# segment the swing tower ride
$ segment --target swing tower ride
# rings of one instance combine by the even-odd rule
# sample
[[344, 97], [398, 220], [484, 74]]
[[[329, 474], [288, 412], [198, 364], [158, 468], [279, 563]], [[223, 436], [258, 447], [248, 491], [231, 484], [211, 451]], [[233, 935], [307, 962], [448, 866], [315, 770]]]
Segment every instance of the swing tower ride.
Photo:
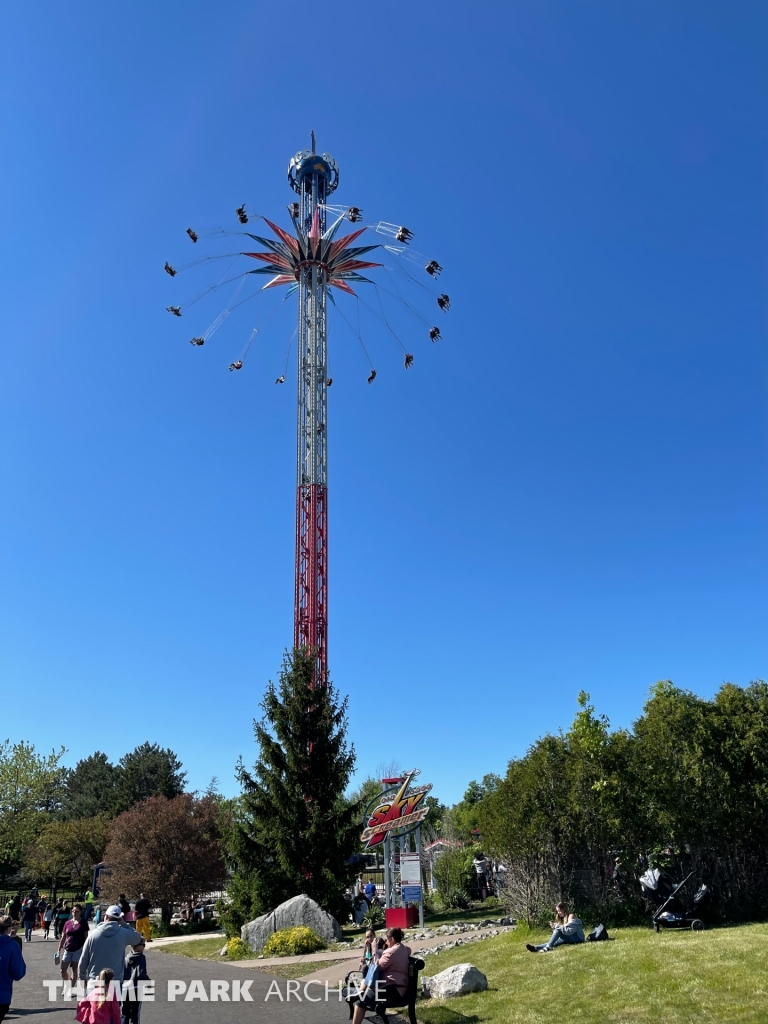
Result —
[[[328, 677], [328, 486], [327, 455], [327, 391], [332, 382], [328, 372], [327, 347], [327, 303], [342, 291], [358, 298], [349, 283], [364, 283], [379, 287], [359, 271], [384, 265], [359, 258], [375, 249], [394, 258], [394, 267], [410, 281], [416, 281], [406, 263], [420, 265], [433, 280], [442, 272], [438, 263], [408, 249], [412, 234], [407, 228], [383, 221], [360, 226], [348, 234], [337, 237], [343, 221], [362, 222], [360, 208], [332, 206], [327, 202], [339, 183], [338, 166], [330, 154], [316, 154], [314, 131], [310, 150], [299, 151], [289, 162], [288, 182], [299, 198], [288, 206], [294, 231], [287, 231], [260, 215], [276, 237], [237, 232], [261, 244], [266, 251], [234, 253], [260, 261], [258, 266], [209, 288], [187, 305], [166, 307], [176, 318], [210, 292], [252, 274], [270, 276], [259, 292], [285, 285], [298, 295], [298, 371], [296, 531], [294, 646], [314, 653], [316, 685], [326, 685]], [[191, 339], [191, 345], [201, 349], [235, 305], [222, 312], [204, 334]], [[396, 284], [397, 298], [427, 326], [432, 343], [440, 340], [440, 333], [404, 299]], [[399, 244], [353, 244], [368, 229]], [[382, 305], [382, 321], [403, 350], [405, 370], [411, 367], [415, 357], [406, 351], [387, 318]], [[250, 345], [258, 329], [254, 329], [245, 351], [228, 369], [241, 370]], [[448, 295], [434, 296], [443, 313], [450, 307]], [[250, 221], [243, 204], [236, 212], [241, 224]], [[207, 256], [182, 270], [224, 257]], [[186, 233], [193, 244], [198, 242], [198, 233], [189, 228]], [[174, 278], [178, 271], [166, 261], [164, 270]], [[371, 361], [368, 384], [377, 377]], [[326, 222], [329, 211], [334, 218], [330, 226]], [[285, 382], [284, 374], [275, 383]]]
[[308, 243], [298, 266], [298, 327], [297, 482], [294, 646], [316, 651], [316, 681], [323, 686], [327, 680], [328, 614], [328, 485], [327, 449], [327, 324], [326, 313], [329, 266], [322, 258], [320, 242], [326, 231], [325, 206], [328, 197], [337, 187], [339, 178], [337, 164], [327, 153], [320, 157], [314, 152], [314, 133], [312, 152], [301, 152], [291, 159], [288, 173], [290, 185], [299, 195], [297, 233], [304, 236]]

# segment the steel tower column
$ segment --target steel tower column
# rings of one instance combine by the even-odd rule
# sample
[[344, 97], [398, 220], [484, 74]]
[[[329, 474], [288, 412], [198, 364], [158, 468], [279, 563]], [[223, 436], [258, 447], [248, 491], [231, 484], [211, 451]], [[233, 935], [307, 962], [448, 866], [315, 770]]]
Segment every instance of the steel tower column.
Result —
[[[296, 553], [294, 646], [316, 651], [316, 683], [325, 685], [327, 678], [328, 566], [327, 425], [327, 346], [326, 313], [328, 278], [327, 267], [317, 259], [311, 258], [300, 264], [298, 286], [298, 388]], [[317, 156], [313, 150], [297, 154], [289, 164], [289, 181], [299, 196], [298, 226], [309, 242], [309, 256], [317, 256], [321, 237], [326, 229], [325, 201], [338, 184], [338, 172], [334, 159], [327, 154]]]

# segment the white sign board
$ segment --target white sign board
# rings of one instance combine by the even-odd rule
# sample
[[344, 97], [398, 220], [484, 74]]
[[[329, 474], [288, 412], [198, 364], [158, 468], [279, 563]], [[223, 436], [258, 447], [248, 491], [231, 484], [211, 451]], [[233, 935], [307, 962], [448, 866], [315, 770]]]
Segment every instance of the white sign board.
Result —
[[408, 886], [412, 885], [421, 886], [420, 854], [416, 853], [402, 853], [400, 856], [400, 876], [401, 886]]

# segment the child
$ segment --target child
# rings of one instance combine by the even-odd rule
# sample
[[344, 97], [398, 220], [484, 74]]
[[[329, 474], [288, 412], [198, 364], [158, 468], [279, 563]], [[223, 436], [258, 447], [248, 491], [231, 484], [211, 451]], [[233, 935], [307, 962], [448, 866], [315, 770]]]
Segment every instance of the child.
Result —
[[123, 1024], [139, 1024], [141, 1007], [142, 986], [138, 983], [149, 981], [145, 953], [145, 941], [141, 943], [131, 949], [125, 960], [124, 985], [124, 997], [122, 1005], [122, 1014]]
[[50, 929], [54, 914], [54, 907], [49, 903], [46, 907], [43, 917], [44, 937], [47, 940], [49, 936]]
[[78, 1003], [75, 1018], [81, 1024], [121, 1024], [120, 1005], [114, 986], [110, 991], [110, 984], [114, 979], [114, 972], [106, 967], [99, 973], [99, 985], [95, 988], [82, 1000]]

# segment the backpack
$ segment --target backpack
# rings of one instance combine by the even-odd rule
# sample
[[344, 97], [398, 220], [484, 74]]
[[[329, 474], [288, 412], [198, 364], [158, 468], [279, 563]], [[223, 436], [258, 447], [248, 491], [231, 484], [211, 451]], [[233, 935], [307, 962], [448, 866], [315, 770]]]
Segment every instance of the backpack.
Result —
[[593, 929], [586, 937], [587, 942], [605, 941], [609, 939], [609, 936], [607, 930], [603, 924], [600, 924]]

